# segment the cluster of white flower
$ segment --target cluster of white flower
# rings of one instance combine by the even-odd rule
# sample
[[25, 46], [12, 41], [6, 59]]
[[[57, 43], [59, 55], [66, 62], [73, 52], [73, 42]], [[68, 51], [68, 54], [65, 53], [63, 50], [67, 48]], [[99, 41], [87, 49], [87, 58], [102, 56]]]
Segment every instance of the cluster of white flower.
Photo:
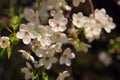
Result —
[[113, 19], [109, 16], [107, 15], [105, 9], [104, 8], [102, 9], [98, 10], [100, 9], [95, 9], [94, 14], [90, 14], [90, 16], [89, 17], [83, 16], [82, 12], [80, 12], [77, 14], [73, 14], [73, 25], [74, 25], [78, 28], [84, 28], [84, 32], [85, 36], [88, 40], [90, 42], [91, 42], [95, 39], [98, 39], [100, 36], [102, 29], [102, 28], [108, 33], [110, 33], [112, 29], [114, 29], [116, 27], [114, 23], [113, 24]]
[[[46, 69], [50, 69], [52, 66], [52, 64], [58, 62], [57, 53], [61, 53], [60, 59], [59, 61], [61, 65], [63, 64], [67, 64], [65, 65], [70, 66], [71, 64], [71, 59], [75, 58], [75, 54], [73, 52], [72, 53], [70, 48], [66, 48], [63, 52], [62, 48], [62, 44], [66, 44], [68, 41], [68, 39], [65, 33], [63, 32], [67, 29], [67, 25], [66, 27], [68, 21], [61, 12], [57, 12], [53, 15], [53, 19], [49, 19], [49, 25], [43, 25], [38, 23], [38, 20], [39, 16], [36, 10], [36, 13], [31, 9], [26, 8], [24, 12], [24, 18], [29, 22], [26, 24], [21, 24], [19, 28], [19, 30], [16, 34], [17, 38], [22, 39], [23, 43], [26, 45], [30, 45], [32, 50], [39, 59], [38, 61], [34, 59], [34, 57], [28, 52], [24, 50], [19, 50], [19, 52], [21, 52], [23, 57], [28, 60], [32, 61], [34, 65], [35, 69], [36, 68], [44, 66]], [[26, 79], [33, 78], [29, 76], [32, 74], [29, 74], [30, 72], [28, 68], [22, 68], [22, 72], [25, 73], [25, 79]], [[29, 15], [32, 14], [31, 16]]]
[[[19, 52], [21, 52], [25, 59], [29, 60], [33, 62], [35, 68], [41, 67], [44, 66], [48, 71], [52, 66], [52, 64], [54, 64], [59, 61], [60, 65], [66, 64], [64, 65], [69, 66], [71, 65], [71, 59], [75, 58], [75, 54], [72, 52], [71, 51], [70, 47], [66, 47], [65, 49], [62, 48], [63, 44], [72, 44], [77, 51], [81, 50], [82, 51], [87, 52], [88, 50], [91, 46], [81, 41], [80, 43], [80, 40], [78, 36], [77, 31], [81, 28], [83, 28], [86, 39], [88, 39], [89, 42], [91, 42], [95, 39], [98, 39], [100, 36], [102, 29], [102, 28], [108, 33], [110, 33], [113, 28], [114, 30], [115, 26], [111, 17], [107, 15], [105, 9], [95, 9], [94, 14], [90, 14], [90, 17], [84, 16], [82, 12], [76, 13], [78, 14], [74, 13], [73, 12], [72, 19], [66, 18], [66, 16], [64, 14], [64, 10], [62, 10], [60, 9], [71, 10], [71, 7], [66, 4], [68, 3], [64, 0], [42, 0], [41, 4], [41, 8], [37, 7], [37, 10], [35, 11], [32, 9], [26, 8], [22, 17], [29, 23], [25, 24], [21, 24], [19, 27], [19, 31], [16, 34], [17, 38], [22, 39], [23, 43], [26, 45], [30, 45], [31, 47], [31, 49], [39, 59], [39, 60], [34, 59], [34, 56], [33, 56], [28, 52], [24, 50], [19, 50]], [[34, 77], [33, 76], [30, 72], [30, 69], [32, 69], [32, 67], [28, 66], [28, 62], [27, 64], [27, 67], [22, 68], [21, 70], [24, 74], [25, 72], [25, 79], [29, 79]], [[0, 39], [0, 46], [3, 48], [7, 47], [10, 43], [8, 38], [4, 37]], [[70, 74], [66, 71], [62, 73], [61, 72], [57, 80], [64, 80], [64, 78], [69, 76]], [[73, 0], [73, 4], [75, 7], [79, 5], [80, 2], [84, 3], [86, 1], [84, 0]], [[69, 38], [67, 34], [70, 34], [74, 36], [71, 38]], [[72, 24], [69, 26], [68, 27], [70, 20], [72, 20]], [[50, 10], [50, 14], [48, 13]], [[44, 18], [46, 17], [47, 19]], [[43, 23], [45, 22], [46, 24]], [[71, 27], [72, 25], [72, 29]]]

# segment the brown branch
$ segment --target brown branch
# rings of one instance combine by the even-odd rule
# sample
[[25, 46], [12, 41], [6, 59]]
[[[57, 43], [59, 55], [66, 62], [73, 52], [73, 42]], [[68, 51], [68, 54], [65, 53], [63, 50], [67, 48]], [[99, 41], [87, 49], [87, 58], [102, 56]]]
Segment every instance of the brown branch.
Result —
[[88, 0], [91, 10], [92, 14], [94, 14], [94, 6], [92, 0]]

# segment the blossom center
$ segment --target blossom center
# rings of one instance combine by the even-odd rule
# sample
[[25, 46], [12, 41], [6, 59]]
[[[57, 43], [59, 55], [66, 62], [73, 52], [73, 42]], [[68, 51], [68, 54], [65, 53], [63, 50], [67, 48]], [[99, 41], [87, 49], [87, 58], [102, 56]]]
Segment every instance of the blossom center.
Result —
[[49, 57], [47, 56], [45, 58], [47, 62], [49, 59]]
[[60, 23], [57, 22], [56, 25], [56, 27], [60, 27]]

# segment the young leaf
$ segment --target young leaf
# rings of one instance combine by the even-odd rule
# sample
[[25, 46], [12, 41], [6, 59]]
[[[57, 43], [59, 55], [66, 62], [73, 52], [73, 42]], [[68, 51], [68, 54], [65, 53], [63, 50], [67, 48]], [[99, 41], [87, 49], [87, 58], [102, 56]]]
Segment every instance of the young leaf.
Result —
[[77, 31], [77, 35], [78, 35], [85, 29], [83, 28], [79, 28]]
[[7, 49], [8, 59], [10, 59], [12, 51], [12, 47], [10, 46], [8, 46]]
[[18, 27], [21, 21], [21, 18], [17, 16], [13, 16], [11, 20], [10, 21], [12, 26], [14, 30], [15, 31]]
[[6, 48], [4, 49], [1, 48], [0, 51], [0, 58], [2, 58], [5, 54], [6, 52]]
[[43, 80], [48, 80], [48, 77], [45, 71], [46, 70], [42, 70], [42, 74]]
[[19, 39], [14, 35], [10, 35], [9, 37], [11, 42], [13, 45], [17, 45], [19, 43]]

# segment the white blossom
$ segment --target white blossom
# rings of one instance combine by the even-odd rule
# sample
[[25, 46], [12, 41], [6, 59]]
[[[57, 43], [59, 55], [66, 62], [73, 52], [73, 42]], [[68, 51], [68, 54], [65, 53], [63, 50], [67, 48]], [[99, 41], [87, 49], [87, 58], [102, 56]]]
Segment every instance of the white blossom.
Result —
[[40, 65], [44, 65], [46, 69], [50, 69], [52, 66], [52, 64], [57, 62], [57, 58], [55, 56], [54, 58], [54, 53], [50, 52], [51, 51], [46, 51], [46, 54], [43, 55], [42, 59], [40, 59]]
[[69, 71], [62, 71], [64, 72], [60, 73], [56, 80], [65, 80], [65, 78], [70, 76], [71, 75], [67, 72]]
[[19, 30], [16, 35], [18, 37], [16, 38], [22, 39], [23, 43], [25, 44], [29, 44], [31, 41], [31, 39], [35, 39], [37, 36], [37, 32], [33, 29], [35, 29], [35, 25], [32, 23], [28, 23], [27, 25], [23, 24], [20, 25]]
[[106, 10], [103, 8], [99, 10], [97, 9], [95, 9], [94, 15], [96, 20], [101, 24], [103, 25], [103, 27], [107, 33], [110, 33], [112, 29], [114, 29], [116, 26], [113, 22], [112, 16], [111, 18], [110, 16], [106, 14]]
[[79, 2], [84, 3], [85, 3], [85, 0], [73, 0], [73, 5], [76, 7], [81, 3]]
[[38, 31], [39, 33], [37, 39], [39, 42], [40, 40], [41, 45], [44, 47], [51, 45], [51, 41], [50, 37], [53, 33], [51, 28], [49, 27], [51, 26], [47, 26], [39, 25], [38, 27]]
[[58, 32], [60, 32], [58, 31], [62, 32], [66, 30], [66, 25], [68, 21], [61, 13], [57, 13], [55, 14], [53, 19], [49, 19], [49, 24], [52, 28], [53, 31]]
[[32, 69], [31, 65], [29, 64], [31, 63], [26, 62], [27, 67], [23, 67], [21, 70], [21, 72], [25, 74], [25, 80], [28, 80], [34, 77], [34, 76], [30, 71], [30, 69]]
[[75, 54], [73, 52], [72, 53], [70, 48], [67, 48], [62, 54], [59, 61], [61, 65], [62, 64], [66, 64], [68, 66], [72, 65], [71, 64], [70, 58], [71, 59], [75, 58]]
[[100, 37], [101, 31], [101, 24], [97, 23], [95, 19], [93, 18], [91, 18], [88, 24], [85, 25], [84, 32], [86, 38], [87, 38], [89, 42], [91, 42], [95, 39], [98, 39]]
[[35, 56], [42, 57], [43, 55], [44, 53], [45, 55], [45, 51], [46, 47], [44, 47], [40, 44], [41, 43], [36, 40], [35, 40], [33, 41], [32, 42], [31, 47], [33, 52], [37, 55]]
[[118, 0], [117, 3], [120, 7], [120, 0]]
[[49, 49], [51, 49], [56, 52], [58, 52], [58, 53], [62, 51], [61, 46], [62, 48], [62, 43], [57, 43], [52, 45], [51, 45]]
[[0, 46], [1, 48], [5, 48], [9, 46], [10, 44], [9, 37], [3, 36], [0, 38]]
[[88, 53], [88, 49], [91, 48], [91, 45], [87, 44], [83, 42], [78, 43], [78, 41], [76, 40], [69, 40], [69, 43], [73, 45], [77, 52], [82, 51], [86, 53], [87, 51]]
[[36, 24], [34, 25], [39, 25], [39, 15], [38, 11], [34, 12], [33, 9], [29, 9], [27, 7], [24, 11], [24, 16], [26, 20], [30, 22]]
[[35, 62], [35, 60], [33, 56], [31, 55], [30, 54], [30, 53], [24, 50], [18, 50], [18, 52], [21, 52], [23, 57], [27, 60], [29, 60], [33, 62]]
[[110, 55], [109, 55], [105, 52], [103, 51], [99, 53], [98, 58], [102, 63], [106, 66], [110, 65], [112, 62], [112, 57], [111, 59]]
[[72, 17], [73, 19], [72, 23], [73, 21], [73, 25], [74, 25], [78, 28], [85, 27], [83, 26], [89, 22], [89, 18], [83, 15], [82, 12], [80, 12], [77, 14], [74, 13]]
[[59, 43], [59, 42], [63, 43], [67, 43], [68, 39], [65, 33], [56, 32], [52, 34], [54, 35], [51, 36], [51, 41], [54, 43]]

